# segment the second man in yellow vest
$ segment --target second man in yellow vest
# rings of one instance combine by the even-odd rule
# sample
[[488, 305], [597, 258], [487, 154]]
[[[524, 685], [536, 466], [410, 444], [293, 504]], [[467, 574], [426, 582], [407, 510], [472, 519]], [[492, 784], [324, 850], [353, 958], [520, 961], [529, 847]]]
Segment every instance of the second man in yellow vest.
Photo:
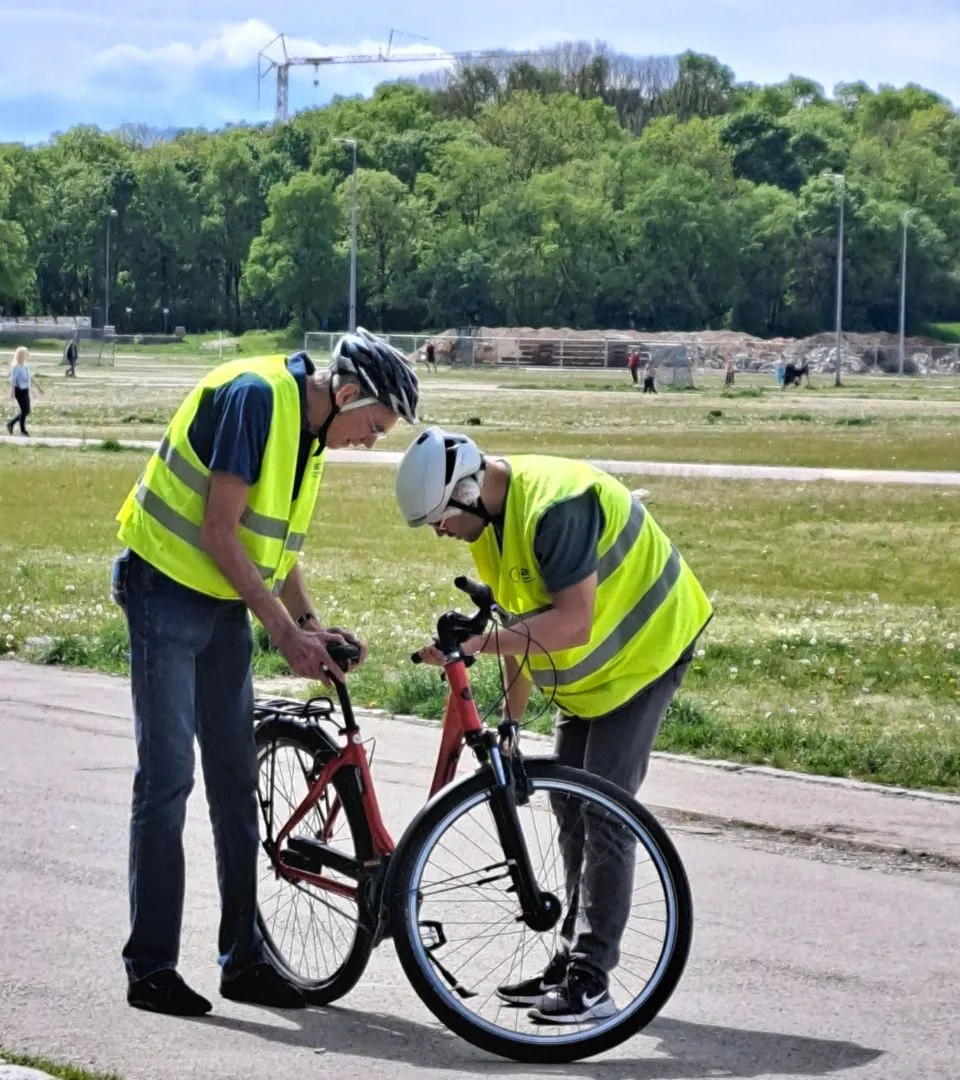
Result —
[[[556, 731], [556, 754], [560, 762], [603, 776], [634, 795], [642, 783], [657, 732], [692, 657], [695, 642], [712, 615], [711, 603], [685, 561], [642, 504], [615, 477], [581, 462], [541, 456], [484, 457], [470, 438], [430, 427], [407, 449], [396, 477], [396, 494], [401, 511], [411, 526], [430, 525], [438, 535], [468, 542], [479, 576], [492, 588], [497, 604], [517, 620], [495, 637], [465, 642], [464, 653], [499, 652], [504, 657], [507, 718], [521, 718], [533, 683], [554, 696], [560, 711]], [[542, 973], [499, 988], [499, 996], [509, 1004], [528, 1007], [539, 1022], [573, 1024], [602, 1019], [616, 1012], [608, 985], [631, 906], [635, 857], [633, 848], [611, 853], [588, 820], [585, 832], [556, 808], [570, 901], [563, 929], [564, 946]], [[435, 645], [419, 650], [426, 662], [443, 662]]]

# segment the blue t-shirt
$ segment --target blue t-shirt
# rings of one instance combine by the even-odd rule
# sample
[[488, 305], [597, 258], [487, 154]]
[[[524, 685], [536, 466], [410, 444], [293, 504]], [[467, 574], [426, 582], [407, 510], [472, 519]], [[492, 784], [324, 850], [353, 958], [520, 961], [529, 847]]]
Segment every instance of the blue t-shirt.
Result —
[[[248, 373], [204, 394], [188, 433], [189, 441], [201, 461], [212, 471], [226, 472], [238, 477], [251, 487], [259, 478], [272, 420], [273, 395], [268, 382], [256, 374]], [[292, 498], [297, 498], [310, 452], [317, 439], [307, 429], [306, 379], [315, 372], [315, 366], [304, 351], [290, 356], [286, 362], [288, 370], [296, 379], [300, 400], [301, 430], [296, 474]]]

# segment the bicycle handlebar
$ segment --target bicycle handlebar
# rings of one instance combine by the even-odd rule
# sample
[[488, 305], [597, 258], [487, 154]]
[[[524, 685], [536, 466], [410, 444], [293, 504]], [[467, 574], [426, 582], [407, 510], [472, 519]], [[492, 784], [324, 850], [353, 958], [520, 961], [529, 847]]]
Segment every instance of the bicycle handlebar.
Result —
[[474, 582], [462, 574], [454, 579], [454, 584], [456, 588], [464, 592], [477, 606], [481, 610], [489, 614], [494, 604], [493, 590], [487, 585]]
[[[489, 622], [494, 604], [494, 596], [490, 587], [473, 581], [465, 576], [461, 575], [454, 579], [454, 585], [466, 594], [477, 605], [478, 611], [472, 616], [467, 616], [455, 611], [447, 612], [438, 619], [436, 644], [446, 653], [451, 651], [471, 637], [482, 633]], [[419, 651], [411, 654], [411, 662], [415, 664], [423, 663]], [[463, 657], [468, 667], [473, 663], [473, 657]]]

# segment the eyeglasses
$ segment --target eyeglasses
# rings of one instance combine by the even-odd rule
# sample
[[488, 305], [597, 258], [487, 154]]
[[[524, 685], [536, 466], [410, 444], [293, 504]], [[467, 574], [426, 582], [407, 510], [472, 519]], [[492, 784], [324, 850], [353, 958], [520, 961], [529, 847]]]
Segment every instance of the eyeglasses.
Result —
[[[364, 398], [349, 403], [339, 408], [339, 413], [345, 413], [365, 408], [378, 404], [376, 399], [368, 398]], [[372, 437], [376, 441], [383, 437], [387, 432], [373, 419], [368, 417], [367, 425], [368, 431], [368, 437]]]

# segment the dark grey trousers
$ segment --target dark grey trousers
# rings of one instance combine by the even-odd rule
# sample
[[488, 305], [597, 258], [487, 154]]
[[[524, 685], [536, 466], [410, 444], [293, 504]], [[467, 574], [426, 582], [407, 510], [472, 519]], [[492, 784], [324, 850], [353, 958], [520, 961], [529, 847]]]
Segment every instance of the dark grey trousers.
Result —
[[[636, 841], [626, 828], [603, 812], [592, 811], [575, 797], [551, 796], [552, 808], [560, 826], [559, 845], [565, 868], [568, 906], [561, 934], [572, 961], [606, 974], [618, 966], [620, 955], [620, 942], [631, 912], [636, 856]], [[695, 648], [691, 644], [676, 665], [621, 708], [596, 719], [561, 716], [557, 722], [555, 751], [558, 761], [608, 779], [634, 796], [646, 776], [651, 752], [663, 718], [684, 677]]]

